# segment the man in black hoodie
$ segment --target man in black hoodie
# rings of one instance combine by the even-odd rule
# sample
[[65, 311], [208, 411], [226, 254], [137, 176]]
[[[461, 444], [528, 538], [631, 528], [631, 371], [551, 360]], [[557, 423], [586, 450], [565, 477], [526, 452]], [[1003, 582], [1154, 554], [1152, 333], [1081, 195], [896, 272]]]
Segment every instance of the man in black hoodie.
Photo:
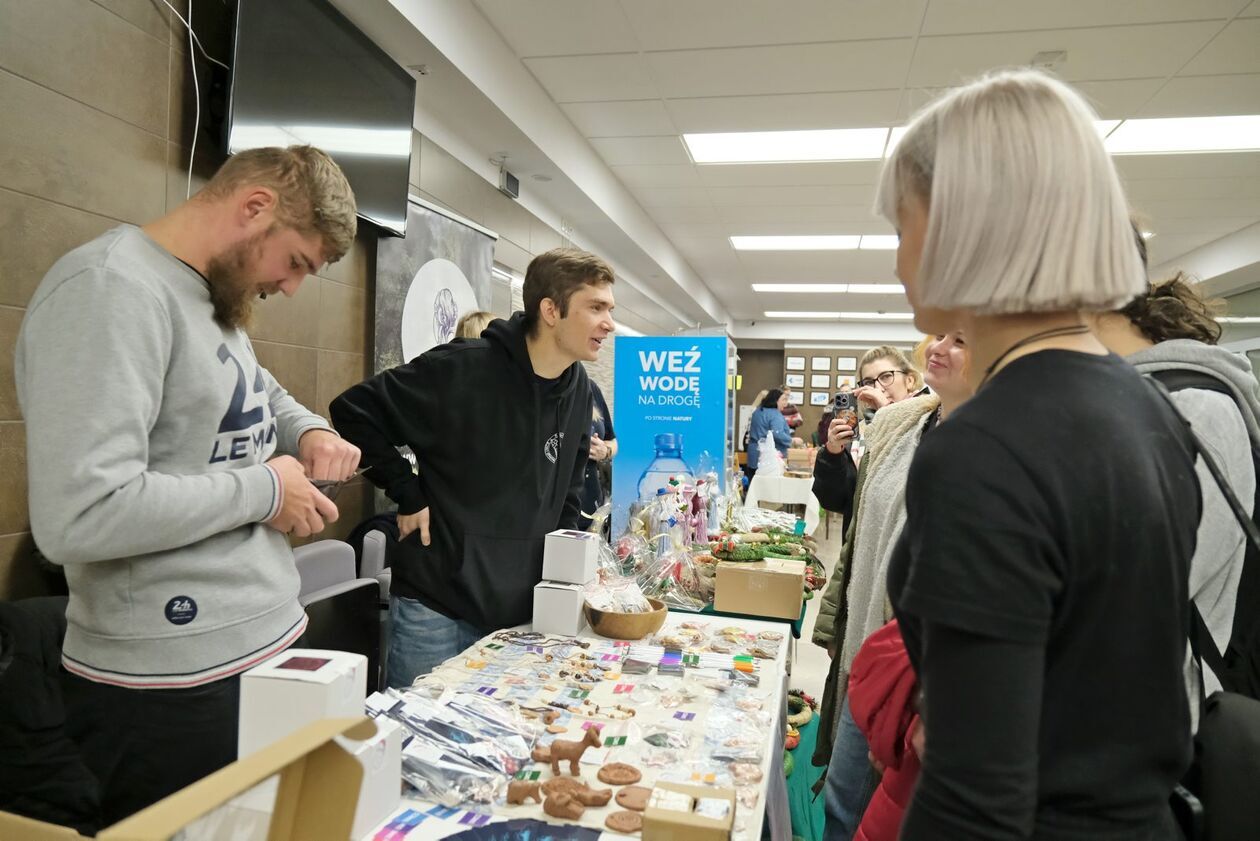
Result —
[[[533, 587], [540, 580], [544, 535], [558, 528], [576, 528], [588, 452], [592, 398], [582, 361], [594, 361], [613, 326], [612, 268], [594, 255], [571, 249], [556, 249], [537, 256], [528, 267], [523, 289], [524, 311], [491, 323], [477, 340], [455, 340], [349, 389], [330, 404], [331, 419], [342, 437], [360, 447], [368, 477], [398, 504], [400, 543], [393, 564], [388, 685], [402, 688], [473, 643], [487, 631], [530, 621]], [[417, 455], [417, 473], [395, 447], [406, 445]]]

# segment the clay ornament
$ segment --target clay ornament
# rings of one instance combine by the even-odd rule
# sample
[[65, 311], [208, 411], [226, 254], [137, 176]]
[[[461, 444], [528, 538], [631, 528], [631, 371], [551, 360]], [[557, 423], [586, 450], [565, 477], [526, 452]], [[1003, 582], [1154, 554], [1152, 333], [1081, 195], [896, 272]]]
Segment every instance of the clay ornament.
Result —
[[537, 803], [541, 803], [540, 786], [538, 782], [529, 782], [522, 780], [513, 780], [509, 782], [506, 797], [507, 805], [519, 805], [524, 804], [526, 799], [532, 799]]
[[548, 816], [569, 820], [576, 820], [581, 818], [586, 808], [572, 795], [565, 792], [547, 797], [543, 804], [543, 810]]
[[585, 786], [574, 790], [573, 795], [584, 807], [602, 807], [607, 805], [612, 797], [612, 789], [593, 789]]
[[605, 820], [605, 826], [612, 831], [628, 834], [641, 831], [643, 822], [642, 815], [637, 812], [629, 811], [617, 811], [607, 816]]
[[616, 796], [616, 803], [624, 808], [640, 812], [644, 811], [651, 794], [651, 789], [642, 786], [632, 785], [619, 790]]
[[586, 787], [586, 783], [578, 778], [563, 776], [565, 777], [554, 777], [543, 782], [540, 787], [542, 793], [547, 796], [557, 795], [563, 793], [568, 794], [572, 794], [577, 790]]
[[550, 747], [539, 744], [534, 747], [531, 752], [531, 760], [535, 762], [544, 763], [550, 763], [551, 759]]
[[568, 760], [571, 774], [577, 777], [580, 773], [579, 766], [580, 758], [588, 747], [598, 747], [603, 743], [598, 729], [593, 727], [586, 731], [581, 741], [556, 740], [551, 743], [551, 762], [553, 774], [560, 775], [560, 762]]
[[597, 773], [597, 777], [600, 781], [610, 785], [626, 785], [637, 783], [641, 778], [641, 772], [633, 766], [625, 763], [614, 762], [602, 766]]

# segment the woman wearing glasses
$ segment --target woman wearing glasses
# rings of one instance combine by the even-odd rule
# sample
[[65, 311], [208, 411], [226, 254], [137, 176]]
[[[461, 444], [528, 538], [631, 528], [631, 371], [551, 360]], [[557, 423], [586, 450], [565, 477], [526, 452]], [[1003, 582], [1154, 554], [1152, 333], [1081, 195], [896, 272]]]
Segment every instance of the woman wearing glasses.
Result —
[[938, 336], [925, 342], [926, 380], [934, 393], [918, 396], [903, 387], [906, 380], [919, 385], [923, 382], [898, 350], [886, 347], [867, 352], [858, 368], [864, 378], [877, 379], [882, 376], [890, 383], [866, 387], [894, 392], [898, 398], [881, 409], [866, 433], [868, 448], [857, 476], [853, 507], [837, 569], [844, 569], [826, 587], [812, 642], [827, 648], [832, 658], [824, 695], [814, 763], [827, 766], [825, 787], [826, 841], [847, 841], [854, 835], [878, 780], [868, 759], [869, 746], [847, 704], [845, 691], [853, 662], [864, 641], [891, 618], [885, 581], [890, 554], [905, 523], [904, 490], [913, 455], [922, 441], [972, 395], [967, 376], [969, 356], [963, 335], [955, 332]]
[[901, 829], [901, 840], [992, 839], [1151, 841], [1177, 838], [1167, 799], [1191, 759], [1188, 708], [1182, 673], [1187, 623], [1188, 574], [1201, 504], [1188, 432], [1161, 396], [1125, 361], [1107, 352], [1084, 321], [1088, 313], [1118, 308], [1146, 288], [1119, 179], [1095, 126], [1096, 115], [1075, 90], [1035, 70], [1000, 72], [949, 92], [914, 119], [884, 166], [876, 206], [898, 229], [897, 270], [922, 331], [962, 330], [969, 340], [976, 394], [917, 448], [906, 486], [907, 525], [888, 565], [888, 591], [921, 688], [926, 745], [919, 782]]
[[866, 352], [859, 363], [859, 381], [855, 394], [862, 403], [874, 411], [920, 393], [924, 387], [923, 378], [901, 351], [891, 346], [880, 346]]

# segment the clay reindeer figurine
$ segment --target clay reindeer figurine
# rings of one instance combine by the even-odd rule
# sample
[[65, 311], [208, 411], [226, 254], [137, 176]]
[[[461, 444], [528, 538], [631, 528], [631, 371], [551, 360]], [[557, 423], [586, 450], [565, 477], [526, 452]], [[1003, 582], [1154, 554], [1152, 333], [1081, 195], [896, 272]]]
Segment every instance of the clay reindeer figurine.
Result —
[[527, 799], [533, 799], [535, 803], [541, 803], [540, 786], [539, 782], [529, 782], [522, 780], [512, 780], [508, 785], [506, 799], [507, 805], [517, 805], [524, 804]]
[[591, 726], [580, 741], [555, 740], [551, 744], [551, 764], [554, 775], [560, 775], [560, 762], [568, 759], [571, 775], [580, 776], [579, 760], [588, 747], [599, 747], [602, 743], [599, 729]]

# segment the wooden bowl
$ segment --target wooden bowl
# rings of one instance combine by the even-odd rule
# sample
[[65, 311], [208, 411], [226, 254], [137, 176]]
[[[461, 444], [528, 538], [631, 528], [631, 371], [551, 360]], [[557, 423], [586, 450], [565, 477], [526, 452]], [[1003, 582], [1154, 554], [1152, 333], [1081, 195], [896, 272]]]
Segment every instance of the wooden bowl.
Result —
[[603, 637], [624, 640], [637, 640], [653, 634], [661, 628], [666, 618], [667, 610], [664, 603], [656, 599], [647, 598], [654, 610], [643, 613], [621, 613], [598, 610], [586, 602], [583, 608], [585, 617], [594, 633]]

